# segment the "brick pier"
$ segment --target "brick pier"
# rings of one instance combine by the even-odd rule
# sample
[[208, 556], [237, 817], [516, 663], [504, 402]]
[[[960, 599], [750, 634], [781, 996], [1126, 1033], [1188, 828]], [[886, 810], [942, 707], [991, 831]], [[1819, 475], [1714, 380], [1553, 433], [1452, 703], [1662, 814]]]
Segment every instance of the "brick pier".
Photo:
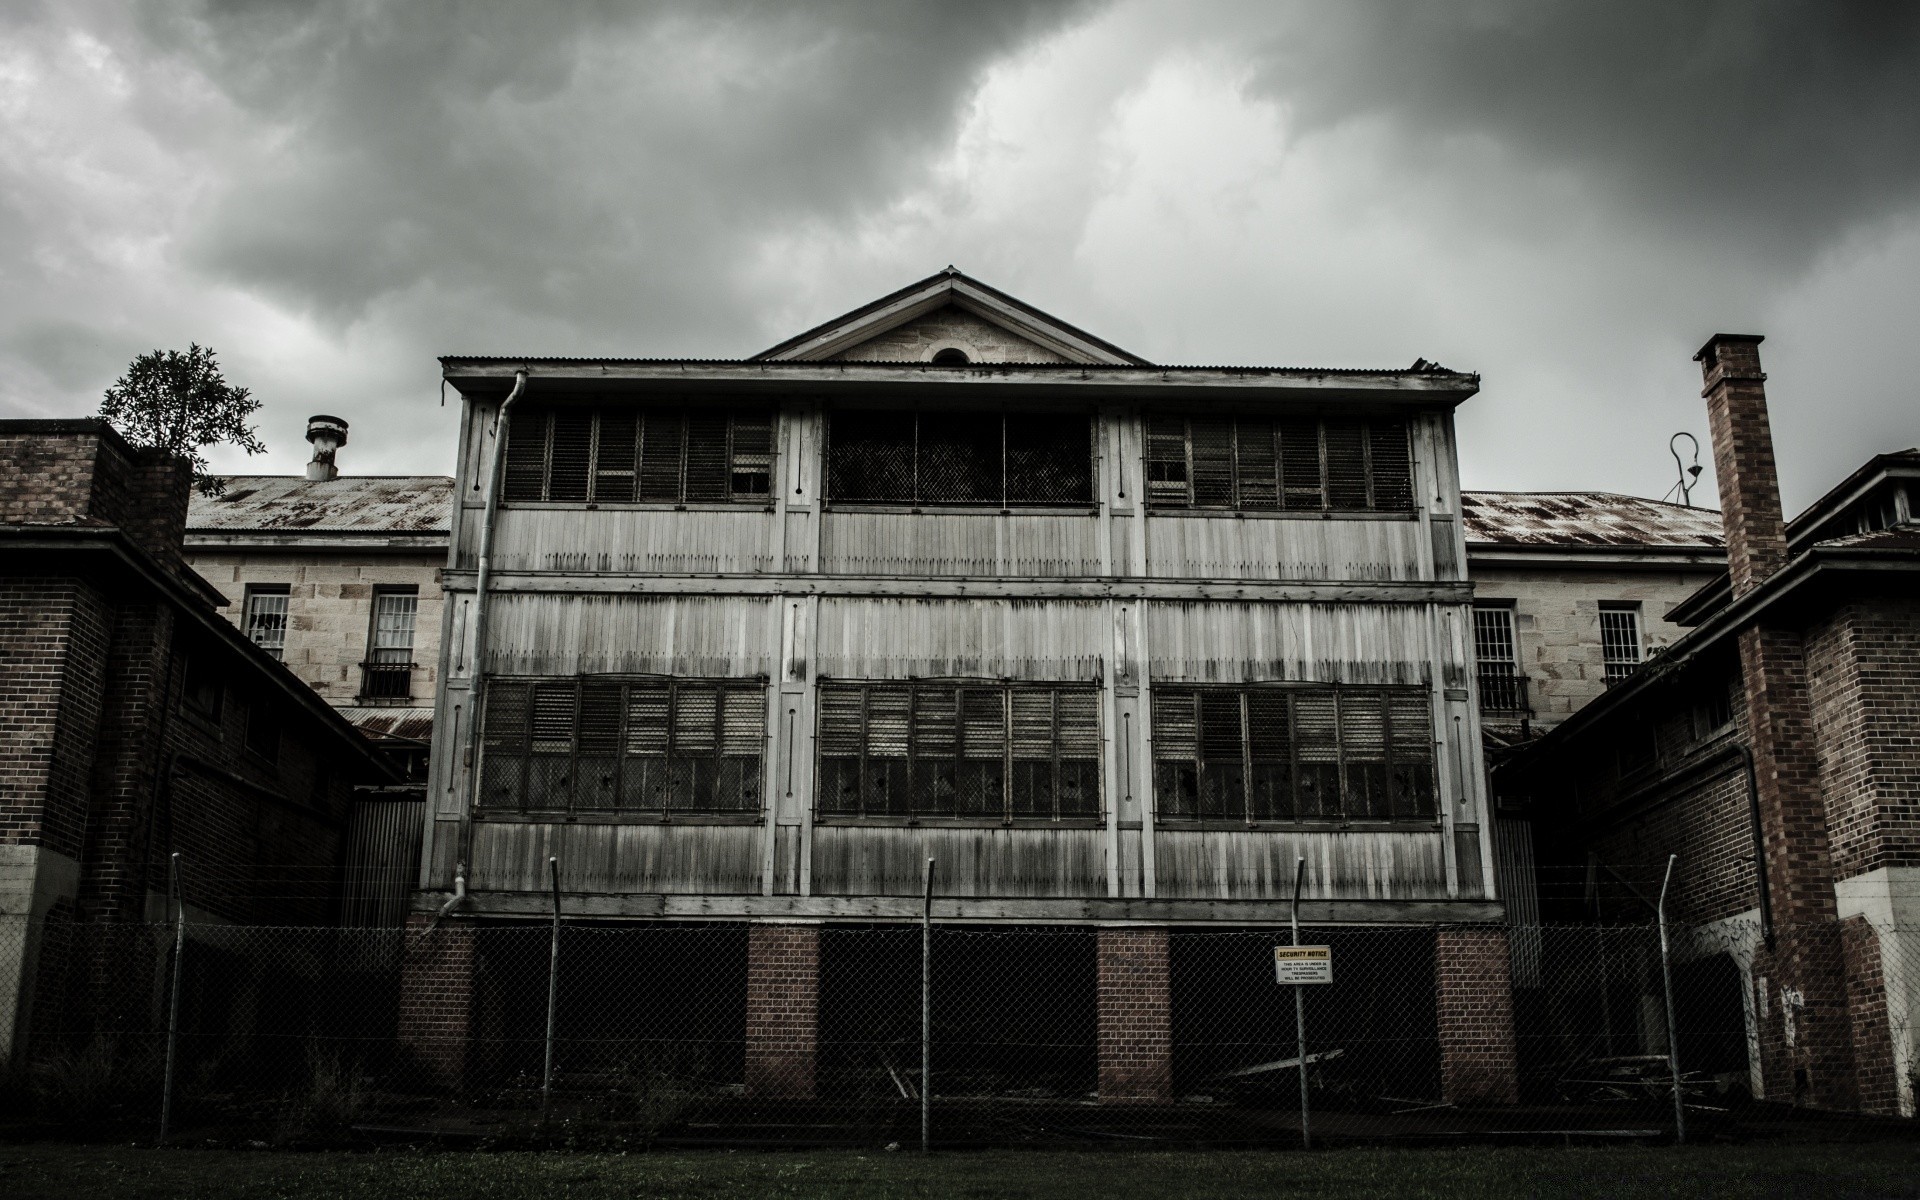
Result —
[[1098, 935], [1097, 998], [1098, 1020], [1098, 1095], [1101, 1102], [1164, 1102], [1172, 1099], [1171, 1014], [1169, 983], [1169, 934], [1164, 928], [1103, 928]]
[[1435, 933], [1435, 972], [1443, 1100], [1456, 1104], [1512, 1104], [1518, 1102], [1518, 1072], [1508, 934], [1501, 928], [1441, 929]]
[[749, 929], [744, 1079], [747, 1096], [766, 1098], [809, 1099], [815, 1095], [818, 1036], [820, 933], [819, 926], [756, 924]]

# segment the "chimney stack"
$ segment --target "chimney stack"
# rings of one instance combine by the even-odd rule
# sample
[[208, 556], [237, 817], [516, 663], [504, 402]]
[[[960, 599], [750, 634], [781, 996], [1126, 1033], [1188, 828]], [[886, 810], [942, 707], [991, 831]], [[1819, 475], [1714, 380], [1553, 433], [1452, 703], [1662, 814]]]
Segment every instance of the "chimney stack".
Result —
[[1750, 592], [1786, 564], [1787, 548], [1764, 386], [1758, 351], [1761, 335], [1715, 334], [1694, 357], [1702, 366], [1710, 429], [1733, 594], [1736, 599]]
[[339, 472], [336, 465], [336, 451], [348, 441], [348, 424], [344, 419], [327, 415], [315, 415], [310, 418], [306, 438], [314, 447], [313, 456], [306, 468], [306, 478], [310, 481], [330, 481], [338, 478]]

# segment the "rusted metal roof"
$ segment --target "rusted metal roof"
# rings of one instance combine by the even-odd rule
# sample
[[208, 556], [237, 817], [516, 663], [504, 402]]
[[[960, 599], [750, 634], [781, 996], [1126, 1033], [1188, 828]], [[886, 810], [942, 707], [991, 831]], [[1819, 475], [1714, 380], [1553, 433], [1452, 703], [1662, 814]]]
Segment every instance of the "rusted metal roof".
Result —
[[218, 498], [192, 494], [187, 521], [188, 531], [225, 532], [252, 531], [448, 534], [451, 524], [453, 479], [441, 476], [351, 476], [324, 482], [310, 481], [301, 476], [241, 476], [225, 476], [226, 493]]
[[1628, 495], [1600, 492], [1462, 492], [1465, 539], [1470, 546], [1509, 547], [1725, 551], [1719, 510], [1690, 507]]
[[342, 707], [338, 711], [366, 737], [373, 741], [400, 740], [428, 743], [432, 738], [434, 723], [434, 710], [429, 708], [374, 707]]

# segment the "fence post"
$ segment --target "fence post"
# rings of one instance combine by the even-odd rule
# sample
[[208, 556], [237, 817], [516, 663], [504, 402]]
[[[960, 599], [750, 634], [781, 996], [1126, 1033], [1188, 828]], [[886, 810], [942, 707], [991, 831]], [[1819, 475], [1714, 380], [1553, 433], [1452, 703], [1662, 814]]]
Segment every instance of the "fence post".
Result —
[[[1301, 1135], [1303, 1149], [1311, 1149], [1308, 1067], [1307, 1059], [1303, 985], [1295, 984], [1293, 988], [1295, 1003], [1300, 1106], [1301, 1112]], [[1297, 948], [1300, 944], [1298, 906], [1304, 878], [1305, 862], [1304, 857], [1297, 857], [1295, 878], [1290, 911], [1292, 943]]]
[[549, 869], [553, 904], [549, 980], [541, 1109], [541, 1127], [544, 1132], [549, 1120], [554, 1061], [557, 997], [557, 986], [561, 923], [560, 891], [557, 870], [557, 856], [549, 856]]
[[1669, 1046], [1669, 1061], [1673, 1092], [1673, 1102], [1677, 1144], [1686, 1144], [1684, 1102], [1678, 1053], [1676, 1016], [1670, 965], [1669, 940], [1665, 904], [1677, 853], [1669, 857], [1658, 904], [1656, 908], [1658, 924]]
[[175, 1070], [184, 939], [184, 909], [179, 880], [179, 852], [172, 852], [169, 863], [169, 892], [175, 918], [175, 932], [169, 1007], [167, 1044], [164, 1073], [162, 1107], [157, 1145], [164, 1145], [170, 1129]]
[[931, 965], [931, 922], [932, 888], [935, 859], [928, 857], [925, 868], [923, 893], [922, 954], [922, 1013], [921, 1130], [921, 1150], [923, 1154], [930, 1152], [931, 1058], [931, 1009], [930, 1005]]

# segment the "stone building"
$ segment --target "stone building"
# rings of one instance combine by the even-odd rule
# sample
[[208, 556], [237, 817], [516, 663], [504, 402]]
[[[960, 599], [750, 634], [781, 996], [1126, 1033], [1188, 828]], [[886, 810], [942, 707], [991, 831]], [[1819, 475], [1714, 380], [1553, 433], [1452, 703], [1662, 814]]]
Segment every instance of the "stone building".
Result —
[[0, 1060], [35, 1028], [117, 1027], [114, 1005], [151, 1002], [118, 986], [122, 961], [74, 931], [161, 920], [168, 910], [170, 854], [179, 854], [179, 898], [193, 918], [207, 922], [326, 923], [337, 916], [348, 801], [353, 785], [393, 778], [353, 728], [283, 666], [246, 639], [217, 610], [225, 600], [187, 567], [181, 550], [191, 472], [183, 460], [133, 449], [101, 421], [0, 421], [0, 918]]
[[[474, 931], [549, 911], [548, 859], [556, 859], [564, 905], [578, 920], [745, 923], [740, 943], [684, 980], [672, 1008], [741, 1012], [748, 1094], [806, 1096], [826, 1074], [820, 1030], [841, 1019], [822, 984], [873, 925], [917, 919], [928, 859], [941, 922], [1091, 931], [1089, 957], [1059, 963], [1045, 1008], [1084, 1010], [1100, 1030], [1086, 1078], [1107, 1101], [1167, 1099], [1188, 1041], [1169, 978], [1210, 986], [1186, 934], [1285, 921], [1297, 858], [1308, 862], [1303, 916], [1320, 927], [1404, 927], [1405, 959], [1372, 963], [1384, 988], [1412, 988], [1441, 1033], [1429, 1087], [1455, 1100], [1512, 1098], [1516, 1083], [1501, 931], [1481, 925], [1503, 915], [1492, 872], [1451, 411], [1479, 380], [1427, 363], [1386, 371], [1158, 366], [951, 270], [736, 362], [450, 356], [443, 375], [464, 400], [422, 892], [415, 913], [439, 949], [412, 964], [407, 1035], [456, 1080], [489, 1010]], [[980, 962], [976, 985], [1018, 987], [1005, 962]], [[1018, 1007], [987, 1006], [1001, 1022], [1032, 1019]]]
[[1913, 1114], [1914, 1017], [1920, 1016], [1920, 740], [1920, 528], [1913, 523], [1920, 450], [1880, 455], [1790, 522], [1782, 520], [1757, 338], [1719, 335], [1700, 352], [1723, 511], [1727, 567], [1668, 615], [1687, 631], [1654, 659], [1498, 769], [1495, 787], [1530, 803], [1546, 869], [1586, 874], [1585, 889], [1545, 900], [1551, 916], [1644, 922], [1669, 856], [1678, 855], [1670, 912], [1692, 929], [1678, 953], [1696, 1003], [1715, 1002], [1745, 1039], [1722, 1049], [1756, 1095], [1826, 1108]]
[[350, 476], [339, 472], [340, 449], [347, 441], [347, 425], [335, 417], [314, 417], [308, 430], [316, 452], [304, 476], [229, 476], [222, 495], [193, 495], [186, 520], [185, 551], [187, 563], [225, 597], [228, 616], [244, 633], [378, 744], [407, 779], [422, 782], [432, 733], [432, 703], [437, 677], [441, 608], [440, 573], [445, 564], [452, 480], [437, 476]]

